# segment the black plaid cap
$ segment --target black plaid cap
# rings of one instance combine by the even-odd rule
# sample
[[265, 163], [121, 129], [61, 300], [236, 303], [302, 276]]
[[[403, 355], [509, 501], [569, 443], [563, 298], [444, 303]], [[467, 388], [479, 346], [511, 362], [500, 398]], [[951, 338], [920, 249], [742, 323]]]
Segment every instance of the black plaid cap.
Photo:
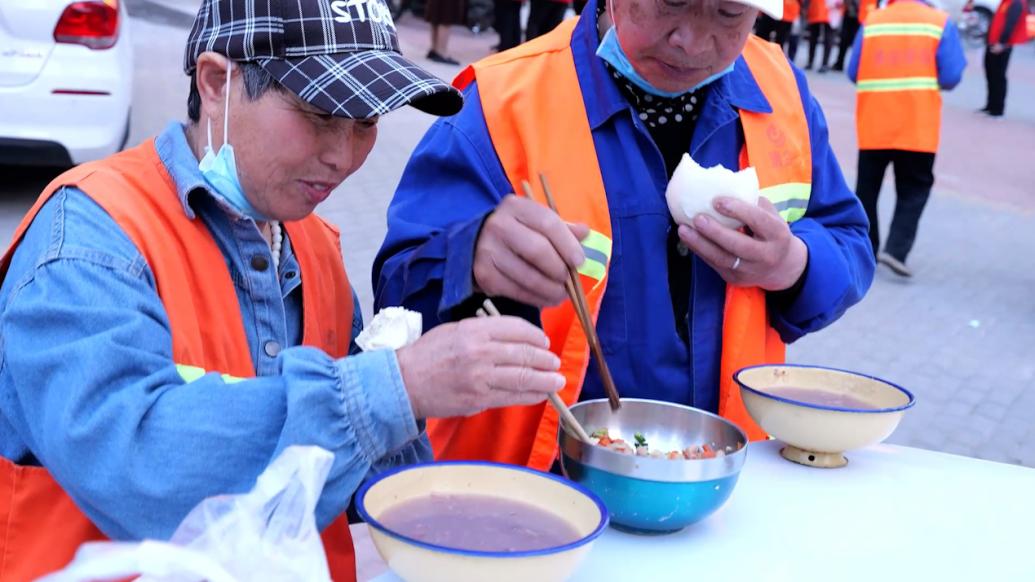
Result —
[[394, 23], [384, 0], [203, 0], [187, 42], [184, 66], [186, 74], [193, 74], [199, 54], [208, 51], [219, 53], [232, 60], [256, 62], [288, 89], [310, 104], [337, 116], [361, 119], [383, 114], [408, 104], [433, 115], [453, 115], [459, 111], [463, 103], [461, 94], [447, 83], [402, 57]]

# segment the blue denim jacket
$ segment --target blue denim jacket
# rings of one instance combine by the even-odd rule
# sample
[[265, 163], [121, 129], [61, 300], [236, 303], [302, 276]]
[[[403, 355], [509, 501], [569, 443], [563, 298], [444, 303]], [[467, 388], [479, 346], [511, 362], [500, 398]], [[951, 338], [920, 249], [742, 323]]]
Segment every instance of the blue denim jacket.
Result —
[[[257, 378], [227, 385], [216, 372], [185, 384], [172, 360], [170, 327], [152, 273], [141, 254], [110, 217], [81, 191], [66, 187], [45, 204], [16, 251], [0, 292], [0, 455], [19, 464], [44, 466], [92, 521], [114, 539], [167, 538], [190, 509], [207, 496], [248, 491], [259, 474], [286, 446], [319, 445], [336, 456], [316, 511], [321, 528], [343, 512], [361, 481], [370, 473], [394, 465], [431, 459], [430, 448], [413, 416], [393, 350], [381, 350], [336, 360], [319, 350], [301, 346], [301, 283], [297, 262], [286, 239], [278, 274], [250, 268], [251, 256], [271, 253], [254, 222], [234, 211], [209, 191], [180, 124], [174, 122], [156, 139], [157, 152], [176, 183], [185, 213], [203, 219], [221, 248], [237, 292]], [[359, 307], [355, 308], [354, 335], [362, 326]]]

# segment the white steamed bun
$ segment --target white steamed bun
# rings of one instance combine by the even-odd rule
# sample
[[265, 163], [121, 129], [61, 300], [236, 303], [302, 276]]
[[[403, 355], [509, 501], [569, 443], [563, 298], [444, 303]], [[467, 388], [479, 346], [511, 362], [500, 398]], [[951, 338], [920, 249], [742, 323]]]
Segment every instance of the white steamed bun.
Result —
[[676, 223], [689, 225], [694, 217], [699, 214], [707, 214], [728, 227], [737, 228], [744, 226], [742, 222], [718, 213], [713, 206], [714, 198], [721, 196], [734, 197], [755, 206], [758, 202], [759, 186], [756, 171], [752, 166], [738, 172], [733, 172], [721, 166], [704, 168], [691, 158], [689, 154], [684, 153], [667, 187], [666, 196], [669, 209]]

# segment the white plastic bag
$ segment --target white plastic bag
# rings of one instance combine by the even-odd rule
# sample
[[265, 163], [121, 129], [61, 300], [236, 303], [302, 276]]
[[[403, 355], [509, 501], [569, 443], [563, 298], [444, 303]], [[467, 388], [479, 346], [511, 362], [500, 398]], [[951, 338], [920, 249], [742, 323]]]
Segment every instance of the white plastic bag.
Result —
[[169, 542], [145, 541], [139, 543], [119, 542], [93, 542], [82, 545], [69, 567], [43, 578], [39, 582], [88, 582], [118, 579], [138, 575], [143, 582], [239, 582], [256, 580], [279, 581], [326, 582], [330, 578], [323, 547], [315, 521], [315, 508], [333, 460], [332, 454], [318, 447], [288, 447], [259, 477], [254, 488], [248, 494], [215, 496], [204, 500], [187, 515]]

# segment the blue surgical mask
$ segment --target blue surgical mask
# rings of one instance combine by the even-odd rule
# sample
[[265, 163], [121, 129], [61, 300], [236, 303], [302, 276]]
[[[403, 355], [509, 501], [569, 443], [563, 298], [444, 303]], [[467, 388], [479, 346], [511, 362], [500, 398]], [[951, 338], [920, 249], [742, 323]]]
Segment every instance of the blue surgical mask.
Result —
[[614, 24], [606, 33], [596, 52], [598, 56], [609, 63], [623, 77], [647, 93], [660, 97], [671, 99], [697, 90], [734, 71], [734, 63], [724, 70], [711, 75], [693, 87], [688, 90], [675, 92], [665, 91], [654, 86], [641, 76], [635, 69], [627, 57], [619, 42]]
[[211, 117], [207, 122], [207, 135], [208, 143], [205, 154], [199, 165], [200, 171], [215, 192], [219, 196], [242, 214], [260, 222], [270, 220], [255, 209], [245, 195], [239, 179], [233, 147], [228, 143], [228, 125], [229, 97], [232, 62], [228, 61], [226, 78], [223, 144], [217, 153], [213, 153], [212, 138]]

